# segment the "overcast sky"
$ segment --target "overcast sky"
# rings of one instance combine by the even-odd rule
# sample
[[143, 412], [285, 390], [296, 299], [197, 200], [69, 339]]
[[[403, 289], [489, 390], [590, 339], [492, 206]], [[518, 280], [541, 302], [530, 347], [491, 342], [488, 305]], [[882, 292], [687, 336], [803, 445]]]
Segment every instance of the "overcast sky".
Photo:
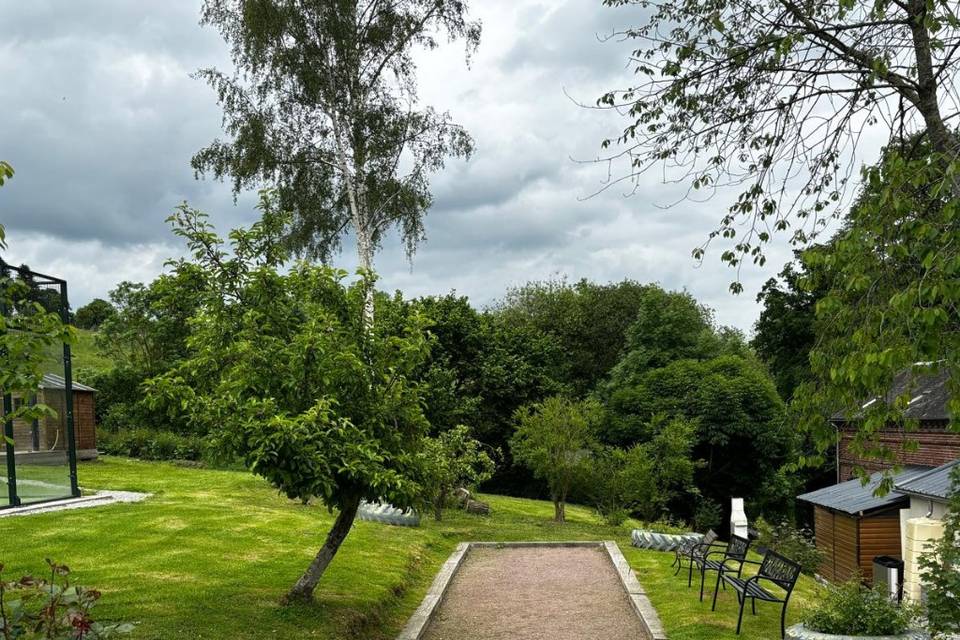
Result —
[[[722, 214], [729, 199], [662, 207], [677, 200], [677, 192], [650, 173], [632, 198], [614, 190], [589, 199], [606, 177], [606, 167], [571, 161], [596, 157], [601, 139], [616, 134], [624, 122], [617, 115], [578, 108], [566, 94], [591, 104], [604, 90], [627, 85], [633, 74], [626, 62], [630, 44], [600, 41], [612, 28], [638, 22], [637, 8], [606, 9], [599, 0], [483, 0], [470, 3], [483, 24], [482, 45], [467, 68], [460, 45], [421, 56], [420, 81], [423, 101], [451, 114], [473, 134], [477, 151], [469, 162], [452, 163], [432, 180], [436, 202], [427, 219], [427, 241], [409, 264], [398, 242], [388, 242], [376, 260], [383, 286], [412, 296], [457, 290], [481, 306], [501, 296], [509, 286], [560, 275], [610, 282], [628, 278], [686, 289], [717, 310], [718, 321], [749, 330], [758, 313], [754, 295], [791, 255], [784, 239], [770, 248], [767, 269], [748, 268], [740, 275], [746, 292], [736, 297], [726, 292], [734, 273], [721, 264], [716, 249], [699, 268], [690, 256]], [[144, 2], [129, 0], [42, 1], [0, 0], [0, 154], [18, 173], [0, 192], [0, 219], [6, 225], [10, 247], [4, 259], [69, 279], [73, 307], [105, 294], [121, 280], [149, 281], [161, 271], [165, 260], [182, 252], [163, 220], [183, 199], [208, 212], [221, 231], [256, 219], [249, 193], [235, 205], [227, 185], [195, 178], [188, 164], [191, 155], [221, 134], [219, 110], [212, 90], [189, 74], [203, 66], [231, 67], [222, 41], [212, 29], [199, 27], [199, 0]], [[337, 264], [350, 269], [356, 264], [350, 240]]]

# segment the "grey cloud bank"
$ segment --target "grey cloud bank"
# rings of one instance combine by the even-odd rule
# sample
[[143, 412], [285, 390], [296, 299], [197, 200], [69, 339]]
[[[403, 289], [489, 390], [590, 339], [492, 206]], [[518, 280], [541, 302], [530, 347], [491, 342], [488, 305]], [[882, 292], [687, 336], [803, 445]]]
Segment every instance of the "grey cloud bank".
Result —
[[[605, 9], [598, 0], [535, 1], [485, 0], [472, 4], [485, 29], [482, 42], [468, 69], [458, 46], [443, 47], [420, 58], [420, 82], [423, 101], [450, 113], [474, 135], [477, 150], [471, 161], [452, 163], [432, 179], [436, 202], [427, 220], [427, 241], [409, 264], [399, 243], [388, 240], [377, 259], [383, 287], [401, 289], [410, 296], [456, 290], [482, 305], [502, 295], [507, 287], [560, 274], [576, 279], [657, 281], [670, 288], [685, 288], [718, 311], [718, 320], [748, 330], [759, 311], [752, 295], [789, 257], [791, 249], [782, 242], [770, 249], [767, 269], [747, 268], [741, 276], [747, 293], [734, 298], [726, 290], [734, 275], [711, 253], [701, 268], [689, 256], [715, 224], [727, 202], [721, 197], [707, 203], [683, 202], [668, 210], [659, 206], [678, 200], [680, 192], [649, 174], [628, 199], [616, 188], [591, 198], [606, 176], [606, 167], [572, 161], [596, 157], [601, 139], [616, 134], [623, 121], [615, 114], [579, 108], [566, 94], [591, 104], [604, 90], [627, 83], [633, 74], [626, 65], [631, 44], [598, 38], [641, 18], [637, 9]], [[220, 230], [255, 219], [253, 194], [244, 194], [235, 206], [228, 186], [209, 180], [196, 180], [188, 162], [193, 153], [221, 134], [219, 110], [211, 89], [189, 75], [202, 66], [230, 67], [224, 45], [215, 32], [198, 26], [199, 2], [153, 3], [99, 0], [81, 3], [0, 1], [0, 69], [3, 115], [0, 119], [0, 156], [13, 164], [18, 174], [0, 193], [0, 218], [7, 227], [12, 250], [4, 258], [69, 278], [74, 306], [104, 294], [122, 279], [149, 280], [162, 270], [164, 261], [182, 251], [163, 220], [183, 199], [210, 213]], [[337, 263], [349, 269], [356, 263], [349, 240]]]

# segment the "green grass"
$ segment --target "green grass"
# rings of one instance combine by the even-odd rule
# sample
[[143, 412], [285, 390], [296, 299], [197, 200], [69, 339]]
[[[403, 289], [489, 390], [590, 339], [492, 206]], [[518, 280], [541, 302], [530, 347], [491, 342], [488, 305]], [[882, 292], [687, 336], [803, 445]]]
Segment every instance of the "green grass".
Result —
[[[77, 329], [77, 342], [71, 346], [71, 358], [74, 371], [83, 370], [105, 371], [113, 366], [113, 361], [109, 358], [102, 355], [96, 347], [96, 332], [91, 330]], [[58, 344], [50, 348], [47, 359], [44, 365], [44, 372], [63, 376], [62, 347]], [[79, 382], [85, 382], [81, 378]]]
[[[82, 486], [152, 492], [154, 497], [145, 502], [0, 520], [0, 561], [6, 563], [6, 576], [42, 571], [44, 556], [70, 564], [77, 582], [104, 590], [98, 618], [139, 622], [134, 638], [260, 639], [264, 638], [385, 639], [394, 637], [423, 597], [436, 571], [460, 540], [517, 540], [616, 539], [660, 613], [671, 640], [734, 638], [735, 597], [722, 592], [716, 614], [669, 568], [673, 554], [637, 550], [629, 546], [629, 527], [603, 527], [588, 509], [570, 506], [567, 525], [553, 525], [551, 503], [487, 495], [494, 514], [486, 519], [451, 510], [440, 524], [428, 519], [421, 528], [400, 528], [358, 521], [318, 589], [316, 604], [282, 607], [277, 601], [320, 546], [333, 517], [321, 506], [306, 506], [284, 499], [260, 479], [243, 472], [188, 469], [168, 464], [109, 458], [79, 467]], [[759, 606], [759, 616], [745, 619], [744, 640], [779, 638], [777, 609]], [[791, 608], [791, 619], [812, 596], [813, 584], [805, 578]]]

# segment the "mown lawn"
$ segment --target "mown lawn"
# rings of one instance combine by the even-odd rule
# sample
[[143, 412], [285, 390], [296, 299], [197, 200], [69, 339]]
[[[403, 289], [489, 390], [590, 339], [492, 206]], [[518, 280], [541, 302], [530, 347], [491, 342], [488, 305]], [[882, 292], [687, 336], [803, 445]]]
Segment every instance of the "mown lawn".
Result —
[[[261, 480], [244, 472], [189, 469], [167, 464], [110, 458], [80, 466], [80, 481], [85, 488], [109, 488], [151, 492], [155, 496], [146, 502], [22, 517], [0, 519], [0, 561], [6, 564], [5, 576], [42, 571], [45, 556], [70, 564], [77, 582], [104, 590], [98, 618], [138, 622], [134, 639], [191, 638], [202, 639], [393, 638], [417, 606], [438, 568], [460, 540], [511, 540], [612, 539], [618, 542], [659, 611], [671, 640], [735, 638], [736, 598], [722, 592], [717, 613], [710, 613], [708, 600], [699, 604], [695, 589], [687, 590], [686, 580], [672, 577], [671, 554], [637, 550], [629, 546], [629, 526], [616, 528], [600, 525], [589, 509], [570, 507], [566, 526], [552, 524], [552, 504], [488, 495], [494, 514], [486, 519], [451, 510], [441, 524], [430, 520], [415, 530], [358, 521], [317, 591], [317, 604], [281, 608], [277, 601], [317, 550], [332, 519], [323, 507], [292, 502], [282, 497]], [[779, 637], [778, 609], [760, 604], [757, 618], [747, 615], [742, 639], [755, 640]], [[805, 579], [796, 595], [788, 621], [813, 597], [813, 583]]]

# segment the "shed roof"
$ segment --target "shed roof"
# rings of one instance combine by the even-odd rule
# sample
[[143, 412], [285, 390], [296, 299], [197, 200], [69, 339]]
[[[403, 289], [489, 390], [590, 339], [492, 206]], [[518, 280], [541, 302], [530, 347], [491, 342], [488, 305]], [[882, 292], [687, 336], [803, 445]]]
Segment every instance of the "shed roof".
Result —
[[[889, 404], [902, 395], [909, 395], [910, 399], [907, 407], [904, 411], [904, 418], [929, 421], [950, 421], [950, 414], [948, 410], [950, 372], [945, 367], [933, 373], [915, 373], [912, 368], [907, 368], [896, 375], [890, 388], [882, 399]], [[832, 419], [836, 422], [844, 422], [848, 419], [842, 412], [834, 415]], [[864, 409], [881, 398], [871, 398], [863, 404]], [[932, 363], [917, 363], [918, 366], [928, 366]]]
[[[871, 512], [901, 505], [905, 506], [908, 501], [907, 497], [899, 493], [891, 492], [881, 497], [873, 495], [883, 476], [883, 472], [876, 472], [870, 476], [869, 481], [865, 486], [860, 479], [854, 479], [798, 496], [800, 500], [835, 511], [842, 512], [851, 515], [864, 515]], [[929, 471], [930, 467], [908, 466], [894, 477], [895, 484], [906, 482]]]
[[960, 463], [960, 459], [907, 479], [899, 480], [895, 483], [895, 491], [904, 494], [945, 501], [950, 493], [952, 482], [951, 473]]
[[[40, 387], [41, 389], [64, 390], [65, 388], [65, 379], [61, 376], [54, 374], [44, 374]], [[74, 391], [96, 392], [96, 389], [93, 388], [73, 380], [71, 386]]]

